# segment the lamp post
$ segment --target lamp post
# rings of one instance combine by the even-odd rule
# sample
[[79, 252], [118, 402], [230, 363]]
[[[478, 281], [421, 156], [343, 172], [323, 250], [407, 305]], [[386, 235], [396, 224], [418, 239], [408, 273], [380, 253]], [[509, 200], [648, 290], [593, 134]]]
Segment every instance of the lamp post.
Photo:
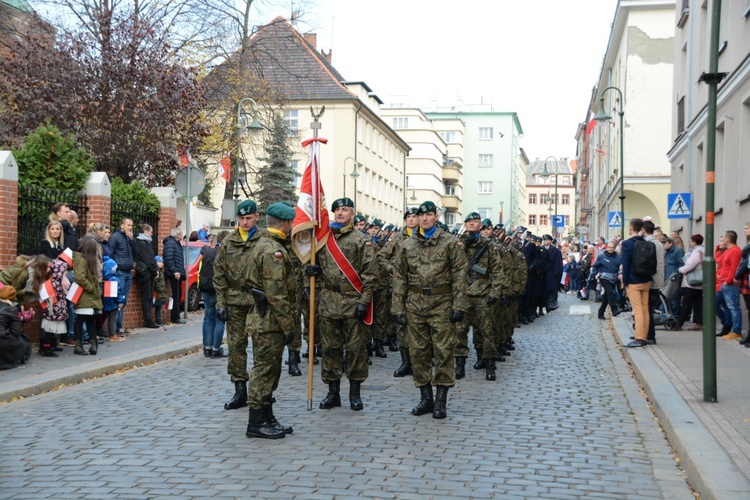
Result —
[[624, 112], [623, 108], [624, 102], [623, 95], [620, 89], [614, 86], [611, 86], [604, 89], [600, 96], [600, 106], [598, 112], [594, 118], [598, 123], [611, 121], [612, 117], [604, 110], [604, 96], [610, 90], [616, 90], [619, 95], [619, 108], [618, 112], [619, 118], [620, 146], [620, 163], [619, 167], [620, 173], [620, 195], [621, 227], [621, 237], [625, 238], [625, 220], [624, 205], [625, 201], [624, 188]]
[[[544, 161], [544, 171], [540, 175], [546, 179], [554, 175], [555, 181], [555, 190], [554, 201], [555, 202], [554, 213], [555, 219], [558, 215], [558, 168], [559, 160], [553, 156], [548, 156]], [[555, 172], [551, 173], [547, 168], [547, 163], [550, 158], [555, 160]], [[556, 233], [554, 223], [552, 223], [552, 233]], [[550, 211], [552, 208], [550, 202]]]
[[357, 203], [357, 181], [360, 174], [358, 170], [359, 163], [355, 160], [353, 170], [349, 175], [351, 176], [353, 180], [354, 190], [354, 195], [353, 202], [354, 200], [355, 209], [356, 211]]
[[[354, 178], [358, 177], [360, 175], [357, 171], [357, 167], [356, 160], [352, 157], [350, 156], [345, 158], [344, 163], [344, 169], [345, 171], [346, 167], [346, 164], [347, 160], [352, 160], [354, 163], [354, 167], [353, 171], [350, 175]], [[343, 175], [343, 197], [346, 197], [346, 179], [347, 173], [344, 171]], [[356, 177], [355, 175], [356, 172]]]
[[[255, 100], [247, 97], [242, 99], [238, 102], [237, 109], [236, 138], [237, 138], [237, 160], [235, 163], [234, 189], [235, 209], [235, 215], [237, 210], [239, 196], [239, 172], [241, 145], [241, 140], [245, 133], [249, 131], [254, 134], [259, 132], [264, 129], [258, 120], [258, 106]], [[252, 105], [252, 121], [249, 122], [247, 111], [243, 110], [243, 103], [250, 102]]]

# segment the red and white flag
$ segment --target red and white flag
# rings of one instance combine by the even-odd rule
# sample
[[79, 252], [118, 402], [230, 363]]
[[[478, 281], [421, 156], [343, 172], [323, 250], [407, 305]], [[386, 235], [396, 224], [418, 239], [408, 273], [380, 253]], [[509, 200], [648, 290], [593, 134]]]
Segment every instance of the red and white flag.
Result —
[[309, 262], [311, 256], [313, 232], [316, 240], [316, 251], [325, 246], [330, 232], [329, 223], [329, 216], [326, 204], [324, 192], [320, 177], [320, 144], [327, 144], [327, 139], [316, 137], [302, 142], [303, 147], [309, 147], [310, 159], [302, 177], [299, 200], [297, 204], [295, 218], [293, 223], [292, 238], [294, 251], [303, 264]]
[[589, 111], [589, 120], [587, 124], [586, 131], [586, 136], [590, 135], [593, 131], [597, 124], [594, 113], [591, 111]]
[[71, 249], [67, 248], [57, 257], [67, 263], [69, 267], [73, 267], [73, 253]]
[[118, 283], [115, 281], [103, 281], [103, 287], [104, 297], [113, 298], [117, 298], [118, 290]]
[[167, 304], [167, 308], [168, 310], [172, 310], [173, 308], [174, 302], [173, 298], [169, 298]]
[[153, 292], [152, 295], [152, 303], [153, 305], [156, 301], [157, 297], [157, 293], [155, 292]]
[[57, 299], [53, 284], [51, 279], [44, 282], [42, 286], [40, 287], [39, 292], [40, 302], [44, 302], [51, 299], [54, 304], [57, 300]]
[[83, 292], [83, 288], [76, 283], [72, 283], [68, 292], [66, 296], [66, 299], [70, 300], [73, 304], [77, 304]]
[[227, 183], [230, 182], [231, 174], [231, 159], [229, 154], [226, 154], [219, 162], [218, 168], [220, 175]]

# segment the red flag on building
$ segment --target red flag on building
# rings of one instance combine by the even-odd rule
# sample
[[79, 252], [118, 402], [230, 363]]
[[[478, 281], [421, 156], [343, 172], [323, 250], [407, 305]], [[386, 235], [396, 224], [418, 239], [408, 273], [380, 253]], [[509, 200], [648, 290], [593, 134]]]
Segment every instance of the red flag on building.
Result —
[[329, 216], [326, 204], [324, 192], [320, 177], [320, 144], [327, 144], [327, 139], [317, 137], [303, 142], [303, 147], [309, 147], [310, 159], [302, 177], [299, 200], [296, 209], [296, 215], [293, 223], [292, 238], [294, 251], [302, 263], [309, 262], [312, 250], [312, 239], [314, 230], [316, 241], [316, 251], [325, 246], [330, 231], [329, 226]]
[[231, 172], [231, 159], [229, 153], [220, 160], [219, 165], [219, 172], [222, 178], [228, 183], [230, 182]]
[[593, 131], [594, 129], [597, 124], [597, 122], [594, 117], [596, 116], [594, 114], [591, 110], [589, 113], [589, 120], [587, 124], [586, 131], [586, 135], [590, 135]]

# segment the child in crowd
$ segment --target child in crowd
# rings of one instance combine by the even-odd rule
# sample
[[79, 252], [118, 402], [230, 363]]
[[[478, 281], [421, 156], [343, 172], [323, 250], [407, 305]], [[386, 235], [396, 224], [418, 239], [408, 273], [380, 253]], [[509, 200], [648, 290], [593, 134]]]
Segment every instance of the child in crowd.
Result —
[[168, 301], [168, 296], [166, 292], [166, 282], [163, 270], [164, 264], [162, 256], [156, 256], [155, 259], [159, 270], [159, 274], [154, 283], [154, 293], [155, 297], [154, 304], [155, 324], [158, 326], [163, 326], [161, 315], [162, 308]]
[[[58, 347], [58, 336], [67, 333], [66, 321], [68, 316], [66, 297], [70, 284], [66, 276], [68, 268], [67, 263], [60, 259], [55, 259], [49, 263], [48, 279], [51, 281], [53, 290], [48, 299], [39, 303], [46, 303], [42, 311], [42, 317], [39, 354], [45, 357], [58, 357], [56, 351], [62, 351], [62, 348]], [[33, 288], [36, 294], [44, 284], [43, 282], [35, 282]]]
[[18, 308], [15, 303], [16, 297], [16, 289], [12, 286], [8, 285], [0, 288], [0, 370], [13, 368], [19, 364], [23, 364], [27, 362], [31, 353], [30, 339], [23, 333], [22, 326], [22, 322]]
[[[95, 355], [98, 351], [98, 340], [95, 332], [97, 331], [94, 316], [95, 310], [102, 309], [102, 292], [98, 278], [100, 274], [98, 266], [99, 262], [98, 254], [101, 250], [98, 243], [92, 238], [82, 239], [78, 251], [74, 255], [74, 265], [75, 281], [83, 290], [75, 306], [76, 319], [74, 325], [74, 335], [75, 345], [74, 354], [83, 355], [91, 354]], [[88, 354], [83, 348], [83, 325], [85, 321], [90, 337], [90, 348]]]
[[117, 283], [117, 297], [104, 297], [102, 301], [103, 303], [103, 319], [106, 324], [109, 335], [109, 340], [115, 342], [120, 342], [126, 340], [118, 334], [116, 324], [118, 312], [125, 300], [123, 287], [121, 281], [117, 276], [117, 265], [115, 261], [108, 256], [104, 256], [103, 261], [103, 280]]

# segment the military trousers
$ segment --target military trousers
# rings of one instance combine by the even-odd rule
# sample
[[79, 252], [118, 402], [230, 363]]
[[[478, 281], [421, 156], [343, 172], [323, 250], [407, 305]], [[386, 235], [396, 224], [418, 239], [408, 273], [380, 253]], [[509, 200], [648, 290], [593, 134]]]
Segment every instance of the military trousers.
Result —
[[469, 350], [468, 343], [468, 334], [470, 327], [473, 327], [473, 342], [475, 349], [479, 349], [483, 350], [483, 359], [493, 359], [497, 356], [496, 345], [496, 330], [494, 318], [495, 313], [494, 306], [486, 304], [486, 296], [468, 296], [468, 309], [465, 313], [465, 317], [463, 321], [457, 325], [457, 340], [454, 352], [455, 357], [468, 357]]
[[390, 316], [391, 301], [388, 297], [388, 288], [380, 290], [375, 290], [373, 294], [373, 304], [374, 308], [373, 315], [374, 319], [373, 324], [370, 329], [371, 330], [372, 338], [378, 340], [386, 340], [388, 335], [388, 328]]
[[346, 350], [347, 360], [346, 376], [348, 380], [362, 382], [367, 379], [369, 373], [367, 352], [366, 348], [368, 339], [362, 321], [352, 318], [330, 318], [321, 316], [318, 322], [321, 329], [319, 333], [322, 346], [322, 362], [321, 377], [324, 383], [328, 384], [340, 379], [344, 373], [344, 353]]
[[230, 375], [232, 382], [242, 381], [247, 382], [249, 378], [247, 366], [248, 332], [247, 330], [248, 316], [253, 306], [229, 305], [226, 307], [228, 316], [226, 326], [227, 335], [228, 355], [227, 373]]
[[282, 367], [282, 361], [284, 345], [284, 335], [280, 332], [253, 332], [252, 337], [254, 362], [250, 374], [248, 392], [248, 406], [254, 410], [261, 410], [271, 405], [274, 391], [278, 388]]
[[[417, 388], [429, 384], [451, 387], [455, 385], [454, 349], [456, 344], [456, 326], [449, 321], [449, 311], [441, 308], [427, 314], [420, 314], [407, 312], [407, 337], [409, 344], [409, 352], [412, 362], [414, 383]], [[433, 355], [435, 360], [434, 375], [433, 374], [432, 359]]]

